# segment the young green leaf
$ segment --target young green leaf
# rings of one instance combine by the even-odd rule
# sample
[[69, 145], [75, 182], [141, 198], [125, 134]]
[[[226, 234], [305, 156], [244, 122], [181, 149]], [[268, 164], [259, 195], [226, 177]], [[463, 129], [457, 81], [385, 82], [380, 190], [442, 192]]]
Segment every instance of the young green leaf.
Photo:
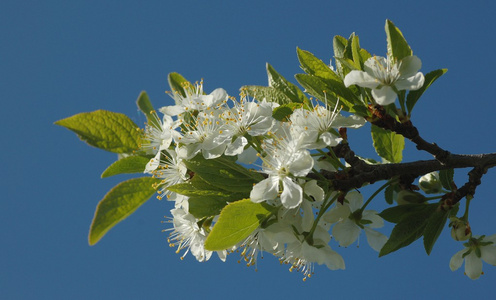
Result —
[[430, 255], [431, 252], [435, 243], [442, 231], [445, 227], [448, 216], [450, 212], [440, 209], [435, 211], [428, 220], [423, 234], [424, 236], [423, 240], [425, 249], [427, 254]]
[[141, 173], [145, 170], [146, 164], [150, 161], [150, 157], [138, 156], [129, 156], [118, 160], [112, 164], [101, 174], [101, 178], [109, 177], [120, 174]]
[[273, 110], [272, 117], [277, 120], [283, 122], [288, 121], [290, 116], [296, 108], [301, 108], [303, 104], [297, 103], [291, 103], [289, 104], [285, 104], [278, 107]]
[[138, 97], [137, 101], [137, 105], [138, 107], [146, 116], [148, 123], [153, 125], [157, 128], [160, 128], [161, 124], [160, 125], [159, 121], [156, 116], [153, 115], [154, 109], [152, 105], [146, 92], [142, 91]]
[[283, 92], [272, 87], [258, 86], [244, 86], [240, 89], [246, 91], [248, 95], [257, 99], [261, 101], [264, 99], [269, 102], [275, 102], [281, 105], [285, 104], [292, 103], [292, 100], [285, 94]]
[[300, 84], [306, 89], [306, 92], [319, 99], [322, 101], [327, 101], [328, 105], [332, 107], [335, 106], [338, 101], [339, 96], [339, 103], [345, 111], [354, 112], [353, 107], [354, 106], [352, 102], [356, 101], [355, 97], [352, 92], [345, 88], [343, 83], [338, 81], [328, 80], [318, 77], [306, 74], [296, 74], [295, 77]]
[[288, 81], [274, 69], [271, 65], [267, 63], [266, 65], [268, 77], [268, 82], [269, 86], [274, 88], [284, 93], [292, 102], [301, 103], [307, 103], [308, 99], [300, 89], [295, 85]]
[[425, 78], [423, 86], [419, 89], [414, 91], [410, 91], [407, 96], [406, 105], [408, 110], [408, 114], [411, 115], [411, 112], [416, 103], [421, 96], [432, 84], [436, 80], [447, 72], [447, 69], [439, 69], [430, 72], [425, 75]]
[[55, 124], [62, 126], [76, 133], [80, 139], [92, 146], [108, 151], [118, 153], [131, 153], [139, 148], [140, 133], [136, 124], [124, 114], [101, 110], [87, 113], [81, 113], [55, 122]]
[[249, 199], [245, 199], [228, 204], [225, 208], [223, 208], [217, 222], [208, 236], [205, 242], [205, 247], [207, 250], [216, 251], [228, 249], [247, 238], [251, 233], [259, 227], [259, 225], [273, 214], [273, 207], [260, 203], [254, 203]]
[[297, 48], [297, 54], [299, 61], [301, 65], [301, 69], [310, 75], [314, 75], [321, 78], [329, 79], [337, 81], [342, 81], [341, 77], [340, 77], [326, 64], [321, 60], [316, 57], [311, 53], [307, 51]]
[[394, 59], [398, 61], [404, 58], [404, 57], [411, 56], [413, 52], [404, 37], [401, 31], [394, 25], [392, 21], [386, 20], [385, 30], [387, 37], [387, 50], [389, 59]]
[[159, 179], [148, 177], [141, 178], [135, 178], [122, 182], [109, 191], [99, 203], [96, 209], [94, 217], [90, 228], [89, 237], [89, 244], [94, 245], [113, 227], [133, 213], [136, 209], [146, 202], [155, 192], [152, 184], [159, 182]]
[[383, 129], [372, 124], [371, 128], [371, 132], [373, 141], [373, 145], [378, 155], [389, 162], [394, 163], [398, 163], [402, 161], [402, 152], [404, 148], [404, 137], [391, 131]]
[[349, 71], [349, 69], [343, 69], [343, 67], [338, 59], [339, 58], [344, 58], [344, 54], [348, 41], [347, 39], [341, 36], [336, 35], [333, 39], [333, 46], [334, 56], [336, 60], [336, 68], [337, 72], [341, 77], [342, 79]]
[[190, 85], [191, 85], [191, 83], [178, 73], [174, 72], [168, 74], [168, 82], [172, 92], [176, 92], [180, 94], [182, 97], [186, 97], [186, 92], [184, 91], [184, 87]]

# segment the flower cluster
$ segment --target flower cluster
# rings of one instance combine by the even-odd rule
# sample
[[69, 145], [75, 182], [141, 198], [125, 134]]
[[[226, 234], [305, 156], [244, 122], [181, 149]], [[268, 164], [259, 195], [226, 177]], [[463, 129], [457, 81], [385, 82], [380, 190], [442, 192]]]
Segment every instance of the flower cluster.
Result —
[[207, 95], [203, 91], [203, 83], [185, 84], [182, 91], [173, 91], [172, 95], [176, 105], [159, 108], [164, 117], [160, 118], [154, 111], [144, 131], [142, 149], [152, 156], [144, 172], [162, 180], [156, 184], [160, 200], [164, 196], [175, 203], [172, 213], [169, 241], [170, 245], [184, 251], [183, 258], [189, 252], [199, 261], [207, 261], [214, 252], [205, 248], [205, 241], [219, 217], [197, 218], [190, 211], [189, 197], [169, 190], [173, 186], [184, 183], [189, 183], [194, 176], [188, 169], [185, 162], [199, 155], [206, 159], [215, 159], [221, 157], [231, 157], [239, 163], [257, 170], [266, 177], [254, 185], [249, 195], [252, 202], [265, 204], [275, 208], [274, 212], [252, 233], [237, 244], [216, 252], [223, 262], [227, 254], [239, 249], [248, 265], [254, 265], [260, 253], [266, 252], [276, 256], [292, 270], [298, 270], [308, 277], [313, 273], [314, 263], [325, 264], [330, 270], [345, 269], [344, 259], [329, 246], [333, 235], [341, 247], [346, 247], [355, 242], [363, 228], [372, 248], [378, 251], [387, 240], [385, 236], [372, 229], [383, 226], [383, 220], [374, 211], [365, 211], [357, 217], [357, 211], [362, 208], [362, 196], [356, 192], [347, 194], [341, 202], [337, 202], [338, 194], [329, 189], [325, 190], [317, 182], [306, 177], [312, 170], [323, 167], [333, 171], [333, 167], [318, 160], [318, 150], [337, 145], [342, 139], [336, 129], [344, 127], [357, 128], [365, 123], [364, 119], [356, 115], [342, 116], [337, 106], [329, 107], [327, 103], [315, 102], [295, 109], [288, 120], [284, 122], [273, 119], [272, 112], [279, 104], [265, 100], [261, 101], [248, 97], [243, 91], [239, 100], [228, 96], [225, 90], [219, 88]]

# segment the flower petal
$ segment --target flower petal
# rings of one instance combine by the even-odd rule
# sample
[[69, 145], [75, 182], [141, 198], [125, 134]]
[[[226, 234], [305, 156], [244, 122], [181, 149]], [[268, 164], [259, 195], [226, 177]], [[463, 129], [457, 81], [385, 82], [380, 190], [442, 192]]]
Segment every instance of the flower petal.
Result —
[[258, 203], [267, 200], [271, 200], [277, 197], [279, 185], [279, 178], [270, 177], [263, 180], [256, 184], [253, 188], [250, 194], [250, 198], [252, 202]]
[[483, 246], [480, 248], [481, 252], [481, 259], [488, 263], [492, 265], [496, 265], [496, 247], [489, 245], [487, 246]]
[[350, 245], [357, 240], [360, 233], [360, 228], [352, 220], [347, 218], [341, 222], [337, 223], [333, 228], [332, 233], [336, 240], [339, 241], [340, 246], [346, 247]]
[[377, 79], [371, 76], [367, 73], [362, 71], [354, 70], [347, 74], [344, 80], [345, 87], [349, 87], [351, 85], [355, 85], [355, 84], [361, 87], [372, 88], [376, 88], [380, 83]]
[[400, 62], [400, 64], [399, 71], [402, 77], [410, 77], [416, 74], [420, 69], [422, 65], [421, 61], [418, 57], [413, 55], [414, 56], [408, 56], [403, 58]]
[[389, 239], [385, 235], [375, 230], [365, 227], [364, 229], [368, 243], [372, 249], [373, 248], [375, 251], [379, 252], [387, 241]]
[[465, 272], [466, 274], [469, 278], [474, 280], [479, 278], [482, 273], [482, 261], [476, 254], [473, 250], [470, 254], [465, 257]]
[[454, 271], [460, 268], [463, 263], [463, 255], [467, 250], [468, 249], [464, 248], [453, 255], [450, 261], [449, 265], [451, 270]]
[[289, 209], [297, 207], [302, 201], [302, 196], [303, 192], [301, 187], [297, 184], [293, 182], [290, 178], [287, 177], [283, 179], [283, 191], [280, 197], [282, 202], [283, 206]]
[[372, 95], [375, 100], [378, 104], [383, 105], [383, 106], [391, 104], [395, 102], [397, 96], [393, 89], [389, 86], [384, 86], [379, 89], [373, 89], [372, 91]]
[[394, 85], [395, 86], [397, 90], [416, 90], [420, 89], [423, 85], [425, 80], [424, 75], [420, 72], [419, 72], [413, 76], [407, 78], [403, 78], [396, 81]]

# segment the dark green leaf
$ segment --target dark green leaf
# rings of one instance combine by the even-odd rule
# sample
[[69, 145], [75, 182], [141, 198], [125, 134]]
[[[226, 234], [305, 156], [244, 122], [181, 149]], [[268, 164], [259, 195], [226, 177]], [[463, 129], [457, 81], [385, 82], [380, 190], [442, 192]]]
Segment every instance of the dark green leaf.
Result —
[[394, 194], [398, 192], [399, 190], [399, 185], [397, 184], [390, 184], [385, 190], [385, 199], [387, 203], [391, 205], [392, 204], [394, 203]]
[[454, 184], [454, 169], [447, 169], [439, 171], [439, 175], [440, 181], [443, 187], [444, 188], [451, 191], [454, 189], [453, 182]]
[[101, 110], [87, 113], [81, 113], [55, 122], [55, 124], [62, 126], [76, 133], [80, 139], [92, 146], [108, 151], [118, 153], [131, 153], [139, 148], [140, 133], [136, 124], [124, 114]]
[[96, 209], [94, 217], [90, 228], [89, 239], [89, 244], [92, 245], [96, 244], [110, 229], [133, 213], [136, 209], [146, 202], [155, 192], [153, 185], [159, 182], [159, 179], [148, 177], [144, 177], [142, 178], [135, 178], [122, 182], [109, 191], [99, 203]]
[[423, 86], [419, 89], [414, 91], [410, 91], [407, 96], [406, 106], [410, 115], [413, 108], [420, 97], [436, 80], [447, 72], [447, 69], [439, 69], [430, 72], [425, 75], [425, 80]]
[[438, 204], [403, 204], [405, 205], [400, 205], [386, 209], [379, 214], [383, 219], [389, 222], [394, 223], [398, 223], [401, 221], [411, 213], [417, 213], [426, 210], [432, 210], [432, 205], [436, 206]]
[[434, 212], [428, 220], [423, 234], [424, 236], [424, 246], [427, 254], [429, 255], [431, 252], [435, 243], [442, 231], [445, 227], [449, 212], [444, 210], [439, 209]]
[[204, 159], [202, 155], [197, 155], [194, 159], [186, 161], [185, 163], [189, 169], [195, 172], [195, 176], [199, 176], [207, 183], [223, 190], [232, 192], [243, 193], [248, 197], [254, 185], [263, 179], [263, 176], [257, 172], [249, 170], [231, 160], [222, 157], [214, 159]]
[[410, 244], [422, 236], [428, 220], [434, 212], [438, 205], [425, 205], [427, 208], [414, 212], [410, 213], [403, 217], [399, 223], [394, 227], [388, 240], [381, 250], [378, 256], [383, 256], [409, 245]]
[[111, 165], [101, 174], [101, 178], [109, 177], [120, 174], [141, 173], [145, 170], [146, 164], [150, 161], [150, 157], [138, 156], [129, 156], [118, 160]]

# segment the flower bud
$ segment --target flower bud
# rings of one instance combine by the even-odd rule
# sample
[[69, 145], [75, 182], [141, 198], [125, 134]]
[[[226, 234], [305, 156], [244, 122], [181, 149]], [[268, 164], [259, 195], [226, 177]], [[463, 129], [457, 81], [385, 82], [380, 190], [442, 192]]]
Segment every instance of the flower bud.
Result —
[[415, 204], [422, 203], [426, 201], [424, 196], [420, 193], [409, 190], [402, 190], [397, 194], [396, 201], [399, 205], [408, 204]]
[[472, 236], [471, 229], [469, 223], [458, 218], [452, 217], [450, 223], [450, 227], [452, 227], [451, 234], [452, 238], [457, 241], [462, 241], [467, 240]]
[[442, 186], [441, 182], [439, 178], [439, 173], [437, 172], [431, 172], [420, 177], [419, 182], [419, 186], [425, 193], [430, 194], [436, 194], [441, 192], [442, 190]]

